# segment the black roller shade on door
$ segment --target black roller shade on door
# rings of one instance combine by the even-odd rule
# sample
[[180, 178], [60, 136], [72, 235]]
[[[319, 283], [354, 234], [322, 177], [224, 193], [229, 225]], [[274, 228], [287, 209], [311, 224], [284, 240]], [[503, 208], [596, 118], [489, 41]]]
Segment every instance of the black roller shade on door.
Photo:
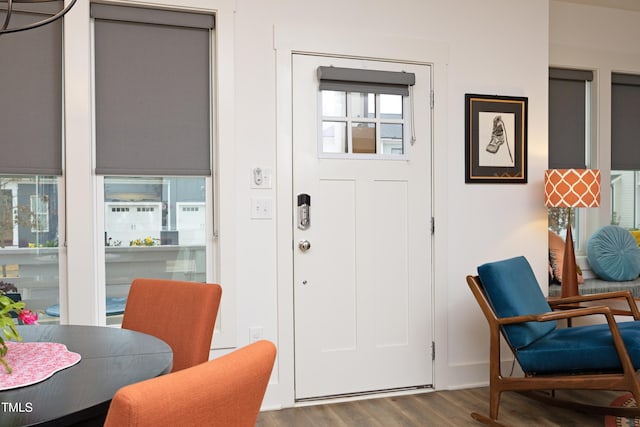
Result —
[[320, 66], [317, 72], [320, 83], [319, 86], [320, 90], [342, 91], [364, 93], [376, 93], [391, 94], [409, 96], [409, 86], [415, 85], [415, 74], [413, 73], [372, 70]]

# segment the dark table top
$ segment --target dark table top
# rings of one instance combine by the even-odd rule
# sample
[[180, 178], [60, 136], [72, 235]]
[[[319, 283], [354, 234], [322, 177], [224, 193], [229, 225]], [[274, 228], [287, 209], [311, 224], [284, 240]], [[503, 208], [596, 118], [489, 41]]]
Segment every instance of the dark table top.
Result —
[[137, 332], [118, 328], [93, 326], [61, 325], [38, 325], [34, 326], [20, 326], [19, 331], [25, 342], [55, 342], [65, 344], [69, 350], [80, 354], [82, 358], [79, 363], [59, 372], [37, 384], [0, 392], [0, 427], [31, 426], [101, 425], [113, 396], [118, 389], [126, 385], [168, 373], [172, 367], [172, 352], [168, 345], [155, 337]]

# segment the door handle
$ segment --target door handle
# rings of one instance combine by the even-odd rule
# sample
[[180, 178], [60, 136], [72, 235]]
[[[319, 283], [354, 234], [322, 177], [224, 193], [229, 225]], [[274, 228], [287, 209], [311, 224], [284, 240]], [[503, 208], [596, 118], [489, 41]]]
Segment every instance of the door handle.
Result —
[[298, 244], [299, 249], [303, 252], [305, 252], [310, 249], [311, 245], [309, 241], [305, 240], [301, 240]]

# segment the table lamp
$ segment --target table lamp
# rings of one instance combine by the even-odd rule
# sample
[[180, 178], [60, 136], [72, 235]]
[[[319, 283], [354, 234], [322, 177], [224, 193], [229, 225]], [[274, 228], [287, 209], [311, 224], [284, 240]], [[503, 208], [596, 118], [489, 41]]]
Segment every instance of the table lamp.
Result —
[[596, 169], [551, 169], [545, 171], [544, 183], [545, 187], [545, 206], [550, 207], [556, 207], [567, 208], [567, 225], [561, 281], [561, 296], [566, 297], [579, 295], [574, 247], [571, 228], [571, 208], [584, 207], [598, 207], [600, 203], [600, 171]]

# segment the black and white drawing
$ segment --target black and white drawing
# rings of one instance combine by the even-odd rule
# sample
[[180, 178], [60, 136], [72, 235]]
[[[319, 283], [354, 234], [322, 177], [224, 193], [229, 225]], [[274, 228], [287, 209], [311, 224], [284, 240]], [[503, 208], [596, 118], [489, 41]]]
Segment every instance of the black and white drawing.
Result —
[[481, 112], [479, 115], [479, 136], [481, 144], [479, 145], [478, 162], [480, 166], [507, 167], [514, 167], [515, 163], [513, 154], [514, 150], [513, 142], [514, 128], [514, 115], [506, 113], [497, 114], [490, 112]]

